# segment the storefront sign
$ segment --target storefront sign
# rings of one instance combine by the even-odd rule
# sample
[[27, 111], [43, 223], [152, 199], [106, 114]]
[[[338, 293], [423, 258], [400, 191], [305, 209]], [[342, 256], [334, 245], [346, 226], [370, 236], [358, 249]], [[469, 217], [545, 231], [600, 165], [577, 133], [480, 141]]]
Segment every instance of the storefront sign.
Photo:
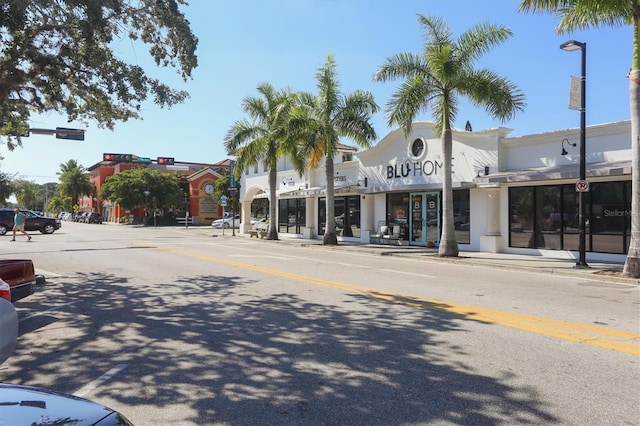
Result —
[[409, 161], [402, 163], [387, 166], [386, 170], [387, 178], [388, 179], [415, 177], [437, 175], [443, 167], [443, 163], [436, 161], [427, 160], [425, 161], [417, 161], [413, 162]]

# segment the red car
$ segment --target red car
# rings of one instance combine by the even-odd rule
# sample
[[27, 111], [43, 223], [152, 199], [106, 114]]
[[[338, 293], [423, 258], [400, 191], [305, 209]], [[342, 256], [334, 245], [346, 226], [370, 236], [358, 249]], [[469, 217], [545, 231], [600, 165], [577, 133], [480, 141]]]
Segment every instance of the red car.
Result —
[[33, 262], [28, 259], [0, 259], [0, 278], [10, 286], [10, 292], [11, 302], [17, 301], [34, 293], [36, 286], [36, 277]]

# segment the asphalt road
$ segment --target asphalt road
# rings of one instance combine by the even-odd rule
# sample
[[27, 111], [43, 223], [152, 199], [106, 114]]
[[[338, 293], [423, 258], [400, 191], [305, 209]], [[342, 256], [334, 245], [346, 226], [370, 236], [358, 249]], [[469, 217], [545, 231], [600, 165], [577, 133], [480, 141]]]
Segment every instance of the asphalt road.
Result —
[[137, 425], [510, 425], [518, 424], [599, 425], [637, 425], [640, 414], [640, 297], [637, 285], [476, 265], [383, 256], [239, 237], [206, 228], [152, 228], [66, 223], [53, 235], [34, 234], [33, 242], [0, 240], [3, 257], [33, 259], [38, 272], [44, 274], [48, 282], [33, 295], [16, 304], [20, 315], [20, 339], [15, 355], [0, 367], [0, 381], [46, 387], [98, 401], [123, 413]]

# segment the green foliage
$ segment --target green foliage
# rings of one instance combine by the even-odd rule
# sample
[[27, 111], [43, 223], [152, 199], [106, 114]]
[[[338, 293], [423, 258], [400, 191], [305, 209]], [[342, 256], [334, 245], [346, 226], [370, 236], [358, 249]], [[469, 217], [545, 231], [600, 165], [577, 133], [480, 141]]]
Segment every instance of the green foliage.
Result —
[[478, 24], [454, 39], [446, 22], [439, 17], [418, 15], [418, 20], [424, 31], [424, 45], [422, 54], [400, 53], [386, 59], [373, 76], [374, 80], [383, 82], [403, 78], [403, 82], [386, 105], [389, 124], [398, 124], [408, 136], [419, 112], [431, 110], [434, 123], [434, 134], [440, 134], [444, 160], [443, 175], [443, 220], [439, 251], [439, 256], [458, 256], [458, 248], [454, 228], [452, 174], [452, 124], [457, 116], [460, 99], [465, 96], [473, 104], [483, 108], [492, 117], [503, 121], [511, 118], [525, 107], [524, 96], [518, 87], [507, 79], [488, 69], [475, 69], [474, 64], [494, 46], [510, 38], [512, 34], [510, 29], [504, 26], [485, 23]]
[[53, 196], [55, 197], [50, 198], [48, 202], [47, 209], [48, 212], [56, 213], [64, 212], [62, 211], [70, 212], [72, 204], [71, 202], [71, 198], [67, 197], [57, 196]]
[[300, 94], [302, 107], [295, 119], [295, 127], [299, 140], [304, 142], [303, 149], [310, 169], [316, 168], [323, 158], [325, 162], [325, 169], [327, 186], [326, 215], [325, 233], [323, 237], [323, 245], [337, 245], [337, 239], [334, 210], [334, 159], [338, 152], [338, 146], [341, 137], [347, 137], [356, 142], [359, 146], [368, 147], [377, 137], [371, 121], [371, 116], [379, 110], [372, 93], [360, 89], [346, 95], [341, 92], [334, 58], [330, 54], [327, 58], [325, 65], [318, 68], [316, 75], [318, 94], [314, 95], [307, 93]]
[[[224, 141], [227, 152], [231, 155], [236, 155], [236, 166], [234, 171], [237, 181], [244, 170], [257, 164], [264, 164], [269, 171], [269, 188], [271, 200], [276, 200], [277, 161], [284, 156], [289, 158], [295, 170], [301, 175], [304, 170], [304, 161], [299, 149], [300, 138], [292, 128], [298, 104], [298, 97], [287, 89], [277, 91], [268, 83], [264, 83], [258, 86], [259, 97], [246, 97], [242, 103], [242, 109], [252, 120], [245, 119], [235, 122], [227, 133]], [[276, 216], [276, 211], [271, 209], [270, 214], [272, 226], [269, 232], [268, 239], [277, 239]]]
[[192, 70], [197, 66], [196, 48], [198, 41], [191, 31], [189, 22], [178, 7], [187, 4], [185, 0], [98, 0], [88, 1], [66, 0], [11, 0], [0, 5], [0, 135], [8, 136], [7, 145], [10, 151], [21, 144], [20, 134], [27, 130], [30, 114], [54, 111], [67, 115], [68, 120], [93, 120], [101, 127], [113, 129], [116, 122], [140, 117], [139, 112], [143, 103], [150, 97], [160, 106], [170, 106], [184, 101], [188, 96], [187, 92], [174, 90], [156, 79], [149, 78], [140, 66], [126, 63], [117, 57], [112, 47], [127, 38], [149, 47], [149, 53], [158, 66], [177, 68], [184, 81], [190, 78]]
[[[176, 175], [170, 174], [157, 170], [152, 170], [145, 168], [137, 168], [112, 175], [106, 179], [100, 190], [100, 198], [114, 202], [124, 208], [129, 210], [147, 205], [151, 208], [153, 198], [155, 197], [157, 207], [161, 209], [171, 207], [181, 203], [183, 199], [183, 191], [179, 185], [179, 179]], [[149, 195], [145, 196], [144, 191], [149, 190]]]
[[88, 196], [93, 194], [95, 190], [94, 184], [92, 183], [90, 173], [81, 165], [75, 160], [71, 159], [64, 163], [60, 164], [61, 170], [59, 174], [59, 182], [58, 189], [61, 196], [70, 198], [72, 206], [77, 205], [81, 196], [86, 195]]
[[7, 206], [8, 202], [7, 200], [14, 191], [12, 183], [12, 177], [5, 173], [0, 172], [0, 206]]
[[35, 182], [24, 180], [14, 180], [13, 185], [14, 190], [13, 192], [19, 205], [25, 208], [32, 209], [35, 202], [37, 198], [38, 190], [38, 186]]
[[237, 190], [232, 192], [229, 186], [230, 184], [230, 177], [226, 175], [217, 179], [215, 183], [215, 190], [213, 196], [218, 200], [223, 196], [227, 197], [229, 201], [226, 210], [233, 210], [237, 212], [240, 211], [240, 205], [238, 197], [239, 191], [239, 185], [237, 185]]

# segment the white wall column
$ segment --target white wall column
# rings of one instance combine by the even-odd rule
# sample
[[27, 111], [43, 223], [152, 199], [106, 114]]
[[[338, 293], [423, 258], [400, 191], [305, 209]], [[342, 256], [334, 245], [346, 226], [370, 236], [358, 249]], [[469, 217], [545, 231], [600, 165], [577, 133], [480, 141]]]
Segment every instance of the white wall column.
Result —
[[252, 200], [244, 200], [241, 204], [241, 220], [242, 222], [240, 226], [240, 233], [247, 233], [254, 226], [250, 224], [251, 216], [251, 208]]
[[303, 230], [303, 237], [307, 239], [315, 239], [317, 234], [315, 223], [317, 216], [315, 212], [315, 208], [316, 198], [311, 197], [307, 197], [305, 203], [306, 226]]
[[503, 240], [500, 230], [500, 187], [483, 188], [486, 195], [486, 228], [485, 235], [480, 237], [480, 251], [495, 253], [501, 251]]

